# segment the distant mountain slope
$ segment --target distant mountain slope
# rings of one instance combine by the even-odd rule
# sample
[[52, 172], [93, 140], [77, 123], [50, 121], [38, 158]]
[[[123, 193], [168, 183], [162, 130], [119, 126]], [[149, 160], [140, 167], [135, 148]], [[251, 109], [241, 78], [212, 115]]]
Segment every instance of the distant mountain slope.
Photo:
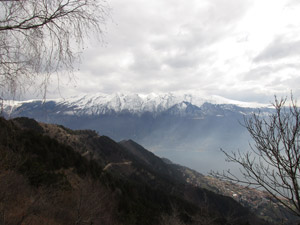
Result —
[[160, 172], [171, 176], [179, 182], [191, 184], [193, 186], [203, 188], [219, 194], [231, 197], [244, 206], [249, 208], [254, 214], [274, 223], [295, 224], [300, 221], [297, 217], [293, 215], [286, 209], [268, 193], [255, 189], [228, 182], [222, 181], [216, 178], [210, 176], [206, 176], [196, 171], [184, 166], [172, 163], [172, 162], [166, 159], [161, 159], [138, 144], [130, 140], [126, 141], [121, 141], [120, 144], [128, 149], [132, 153], [140, 159], [147, 165], [151, 165], [153, 169]]
[[158, 157], [151, 152], [147, 150], [143, 147], [135, 142], [131, 140], [126, 141], [124, 140], [118, 143], [125, 148], [137, 158], [140, 162], [154, 170], [159, 172], [160, 173], [172, 176], [176, 179], [176, 177], [169, 168], [169, 165], [165, 163], [162, 159]]
[[219, 149], [241, 149], [248, 148], [249, 136], [246, 130], [240, 124], [244, 117], [259, 109], [263, 113], [268, 113], [272, 110], [265, 105], [254, 103], [247, 103], [230, 100], [215, 96], [208, 97], [199, 95], [195, 93], [187, 94], [176, 94], [172, 93], [143, 95], [133, 94], [119, 94], [110, 95], [100, 94], [80, 96], [68, 99], [41, 101], [35, 101], [4, 103], [4, 110], [7, 117], [18, 117], [23, 116], [49, 123], [60, 124], [72, 129], [92, 129], [117, 141], [132, 139], [158, 155], [203, 172], [221, 168], [225, 165], [220, 163], [220, 168], [211, 168], [213, 160], [217, 159], [223, 161]]
[[[9, 198], [3, 204], [9, 212], [5, 218], [12, 221], [18, 217], [23, 223], [38, 224], [37, 218], [47, 224], [73, 224], [72, 220], [85, 217], [85, 221], [96, 222], [96, 215], [101, 215], [95, 224], [112, 224], [112, 218], [116, 218], [115, 224], [159, 224], [162, 216], [172, 217], [176, 214], [176, 219], [186, 224], [200, 224], [196, 221], [210, 221], [210, 224], [263, 224], [262, 222], [231, 198], [219, 195], [205, 189], [199, 188], [189, 184], [179, 177], [174, 178], [176, 171], [161, 160], [156, 156], [132, 141], [117, 143], [105, 136], [98, 136], [95, 132], [88, 130], [74, 131], [61, 126], [41, 123], [36, 122], [27, 118], [18, 118], [8, 121], [0, 118], [0, 151], [1, 155], [0, 178], [0, 188], [6, 187], [6, 179], [9, 173], [15, 174], [16, 180], [12, 180], [12, 186], [6, 188], [6, 194], [10, 192]], [[28, 191], [14, 195], [18, 182], [22, 182]], [[23, 201], [25, 205], [23, 207], [26, 218], [13, 209]], [[74, 199], [73, 208], [68, 205], [68, 198]], [[88, 211], [80, 208], [83, 203], [88, 207]], [[103, 212], [107, 214], [104, 218], [110, 218], [108, 222], [103, 219]], [[103, 196], [110, 198], [104, 201]], [[30, 184], [25, 184], [27, 179]], [[59, 208], [64, 213], [59, 213]]]
[[[205, 103], [208, 103], [216, 105], [235, 105], [244, 108], [260, 108], [267, 107], [267, 105], [251, 102], [244, 102], [227, 99], [219, 96], [203, 96], [202, 94], [195, 92], [189, 93], [152, 93], [147, 95], [141, 94], [126, 94], [122, 93], [108, 94], [99, 93], [95, 94], [88, 94], [79, 96], [75, 96], [67, 99], [61, 99], [49, 100], [46, 102], [52, 102], [65, 110], [56, 113], [66, 114], [85, 115], [97, 115], [115, 113], [121, 113], [142, 114], [148, 112], [154, 114], [158, 114], [178, 105], [180, 110], [185, 111], [186, 105], [181, 103], [187, 103], [195, 106], [200, 107]], [[40, 101], [31, 100], [29, 101], [21, 102], [15, 101], [13, 104], [16, 108], [25, 103], [42, 102]], [[5, 101], [4, 104], [5, 108], [10, 105], [9, 101]]]

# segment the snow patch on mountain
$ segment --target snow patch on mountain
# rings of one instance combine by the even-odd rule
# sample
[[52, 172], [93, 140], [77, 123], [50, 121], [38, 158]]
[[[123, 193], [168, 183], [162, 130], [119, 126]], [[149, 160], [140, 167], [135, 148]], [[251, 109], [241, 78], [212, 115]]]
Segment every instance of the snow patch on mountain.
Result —
[[[96, 114], [104, 114], [114, 112], [116, 113], [125, 112], [138, 114], [146, 112], [154, 113], [158, 114], [176, 106], [177, 110], [185, 111], [189, 104], [200, 107], [205, 103], [215, 104], [217, 105], [222, 104], [230, 106], [231, 105], [235, 105], [240, 107], [253, 108], [269, 107], [266, 105], [253, 102], [244, 102], [223, 98], [223, 97], [214, 95], [210, 96], [205, 96], [201, 94], [193, 92], [194, 93], [162, 93], [140, 94], [125, 93], [105, 94], [101, 93], [91, 94], [86, 94], [65, 99], [50, 99], [46, 102], [55, 102], [56, 105], [67, 108], [72, 110], [67, 110], [68, 114], [75, 112], [81, 114], [95, 115]], [[25, 103], [31, 103], [38, 100], [32, 100], [28, 101], [4, 101], [4, 108], [12, 110], [20, 106]]]
[[83, 109], [104, 108], [108, 110], [112, 110], [116, 112], [120, 112], [126, 110], [132, 113], [145, 112], [161, 112], [166, 110], [177, 104], [184, 102], [188, 102], [196, 106], [200, 107], [206, 102], [213, 104], [232, 104], [241, 107], [254, 108], [267, 107], [267, 105], [253, 102], [243, 102], [232, 100], [227, 99], [219, 96], [214, 95], [209, 97], [205, 97], [193, 94], [160, 93], [162, 94], [151, 93], [147, 95], [137, 94], [130, 94], [118, 93], [110, 95], [106, 94], [99, 93], [97, 94], [89, 95], [85, 95], [77, 97], [73, 97], [59, 103], [63, 104], [67, 104], [71, 105], [76, 106], [77, 109]]

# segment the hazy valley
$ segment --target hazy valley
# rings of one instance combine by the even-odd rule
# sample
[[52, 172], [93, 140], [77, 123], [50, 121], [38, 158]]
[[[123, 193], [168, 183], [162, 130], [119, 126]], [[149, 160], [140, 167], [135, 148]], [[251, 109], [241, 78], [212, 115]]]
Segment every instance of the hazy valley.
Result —
[[68, 99], [40, 101], [15, 102], [13, 108], [7, 103], [5, 110], [7, 116], [13, 117], [24, 116], [48, 123], [60, 124], [72, 129], [89, 129], [97, 131], [101, 135], [105, 135], [117, 141], [132, 139], [145, 147], [159, 156], [168, 158], [177, 163], [188, 166], [201, 172], [206, 173], [212, 170], [223, 170], [227, 165], [224, 160], [224, 156], [220, 151], [220, 147], [229, 151], [240, 149], [244, 150], [249, 149], [250, 136], [247, 131], [242, 125], [243, 117], [259, 110], [263, 113], [268, 113], [272, 110], [266, 105], [233, 101], [216, 96], [209, 97], [201, 96], [196, 93], [188, 94], [152, 94], [148, 95], [124, 94], [119, 94], [110, 95], [98, 94], [81, 96]]

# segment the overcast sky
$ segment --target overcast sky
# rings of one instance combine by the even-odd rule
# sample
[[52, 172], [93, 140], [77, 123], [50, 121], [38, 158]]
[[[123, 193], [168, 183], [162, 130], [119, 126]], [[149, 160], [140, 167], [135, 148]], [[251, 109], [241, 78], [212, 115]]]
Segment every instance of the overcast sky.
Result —
[[[209, 95], [213, 94], [233, 99], [247, 101], [270, 102], [274, 94], [281, 95], [287, 95], [292, 89], [295, 95], [300, 95], [300, 0], [294, 0], [150, 0], [110, 0], [109, 3], [112, 8], [112, 19], [108, 20], [105, 30], [104, 43], [93, 43], [84, 52], [80, 70], [75, 73], [76, 81], [68, 82], [60, 78], [60, 92], [63, 97], [85, 93], [101, 92], [105, 93], [124, 92], [133, 92], [140, 93], [200, 90]], [[49, 98], [58, 97], [57, 85], [48, 94]]]

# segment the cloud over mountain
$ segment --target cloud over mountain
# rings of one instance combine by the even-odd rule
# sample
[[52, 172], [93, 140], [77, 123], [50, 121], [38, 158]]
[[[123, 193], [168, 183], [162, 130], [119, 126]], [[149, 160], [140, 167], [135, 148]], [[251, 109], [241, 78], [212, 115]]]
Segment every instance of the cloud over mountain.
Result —
[[[231, 0], [225, 2], [221, 0], [187, 1], [180, 0], [150, 1], [129, 0], [125, 2], [121, 0], [111, 0], [112, 19], [107, 22], [104, 37], [105, 42], [100, 44], [92, 40], [88, 48], [84, 50], [82, 63], [75, 74], [76, 80], [72, 82], [62, 76], [59, 81], [61, 89], [57, 89], [57, 80], [53, 76], [53, 86], [49, 87], [48, 97], [52, 98], [60, 95], [64, 97], [86, 93], [102, 92], [106, 93], [125, 92], [141, 93], [200, 90], [204, 92], [238, 100], [270, 102], [275, 94], [280, 96], [288, 94], [291, 89], [297, 94], [300, 89], [295, 85], [290, 85], [300, 77], [297, 69], [300, 65], [298, 58], [300, 47], [299, 41], [296, 37], [300, 35], [300, 23], [299, 16], [300, 6], [297, 1], [285, 0], [274, 1], [270, 0], [260, 1]], [[32, 93], [28, 92], [24, 99], [32, 98]], [[284, 82], [288, 78], [292, 82]]]

